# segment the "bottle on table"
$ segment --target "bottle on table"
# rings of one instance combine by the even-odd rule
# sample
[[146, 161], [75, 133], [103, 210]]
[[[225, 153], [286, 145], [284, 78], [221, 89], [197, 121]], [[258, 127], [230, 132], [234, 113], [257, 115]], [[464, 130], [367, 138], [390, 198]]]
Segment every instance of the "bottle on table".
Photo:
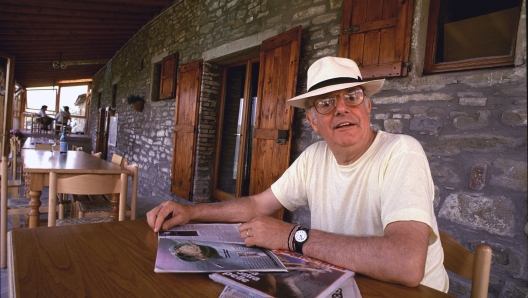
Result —
[[68, 149], [68, 143], [66, 133], [66, 127], [64, 126], [63, 125], [62, 132], [59, 142], [60, 142], [60, 153], [67, 153]]

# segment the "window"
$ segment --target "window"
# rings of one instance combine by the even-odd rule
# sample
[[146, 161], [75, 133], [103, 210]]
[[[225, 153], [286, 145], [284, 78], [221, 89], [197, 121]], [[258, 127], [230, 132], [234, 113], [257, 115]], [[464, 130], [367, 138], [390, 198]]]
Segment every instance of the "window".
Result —
[[86, 114], [88, 85], [78, 85], [74, 86], [61, 86], [59, 90], [59, 109], [57, 109], [57, 113], [62, 110], [63, 110], [64, 106], [68, 106], [71, 117], [71, 122], [70, 124], [72, 133], [84, 133], [86, 124]]
[[521, 0], [467, 0], [463, 1], [455, 0], [431, 0], [430, 6], [429, 19], [424, 68], [424, 73], [431, 73], [513, 65], [517, 30], [520, 14]]
[[224, 77], [221, 116], [221, 132], [219, 136], [217, 166], [214, 193], [215, 198], [224, 198], [249, 195], [249, 176], [257, 99], [258, 74], [260, 65], [257, 58], [229, 66], [224, 69]]
[[160, 100], [167, 99], [175, 98], [176, 86], [176, 79], [178, 60], [178, 52], [163, 58], [161, 68], [160, 84], [159, 97]]
[[39, 88], [27, 88], [27, 96], [26, 107], [25, 111], [36, 113], [41, 109], [42, 105], [47, 105], [48, 107], [47, 114], [51, 116], [55, 114], [58, 87], [43, 87]]

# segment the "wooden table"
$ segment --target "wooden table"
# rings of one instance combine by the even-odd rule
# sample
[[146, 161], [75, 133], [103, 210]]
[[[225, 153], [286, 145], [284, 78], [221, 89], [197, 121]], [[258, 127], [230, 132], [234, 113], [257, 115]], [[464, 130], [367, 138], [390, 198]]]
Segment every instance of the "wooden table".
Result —
[[[10, 232], [8, 239], [8, 278], [11, 297], [197, 297], [218, 297], [224, 287], [209, 279], [207, 274], [155, 273], [154, 268], [157, 249], [157, 234], [152, 231], [145, 220], [134, 220], [117, 222], [55, 227], [35, 229], [16, 229]], [[446, 294], [424, 286], [411, 288], [383, 282], [358, 275], [356, 280], [363, 297], [451, 297]]]
[[[49, 173], [54, 172], [60, 175], [74, 175], [89, 174], [112, 175], [120, 175], [121, 179], [128, 181], [127, 177], [129, 171], [119, 166], [81, 151], [70, 151], [66, 154], [60, 154], [59, 151], [35, 150], [22, 150], [22, 157], [23, 169], [24, 175], [29, 175], [29, 195], [31, 199], [30, 203], [31, 211], [29, 215], [29, 228], [38, 227], [39, 223], [39, 215], [40, 197], [44, 186], [49, 186]], [[118, 219], [119, 213], [124, 213], [124, 209], [120, 212], [119, 207], [119, 195], [114, 193], [111, 200], [114, 207], [112, 211], [112, 217]], [[94, 185], [95, 189], [98, 186]]]

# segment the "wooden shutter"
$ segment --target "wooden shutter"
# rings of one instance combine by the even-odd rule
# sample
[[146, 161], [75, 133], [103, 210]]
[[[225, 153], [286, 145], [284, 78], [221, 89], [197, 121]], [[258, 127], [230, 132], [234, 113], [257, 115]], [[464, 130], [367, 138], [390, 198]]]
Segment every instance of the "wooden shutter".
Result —
[[159, 98], [160, 100], [174, 98], [176, 89], [176, 79], [178, 59], [178, 52], [166, 57], [162, 61], [160, 83], [160, 93]]
[[354, 60], [360, 68], [363, 78], [397, 77], [407, 75], [412, 20], [413, 0], [343, 0], [343, 11], [339, 55]]
[[250, 194], [257, 194], [269, 188], [282, 174], [288, 168], [291, 143], [291, 128], [294, 108], [286, 104], [286, 100], [295, 97], [302, 27], [300, 26], [263, 42], [260, 57], [260, 67], [257, 97], [256, 117], [250, 177]]
[[181, 66], [179, 69], [179, 84], [177, 90], [175, 105], [175, 115], [173, 139], [172, 174], [172, 192], [178, 196], [185, 199], [190, 200], [192, 196], [193, 183], [195, 163], [196, 140], [198, 121], [198, 106], [199, 102], [203, 60], [199, 60]]

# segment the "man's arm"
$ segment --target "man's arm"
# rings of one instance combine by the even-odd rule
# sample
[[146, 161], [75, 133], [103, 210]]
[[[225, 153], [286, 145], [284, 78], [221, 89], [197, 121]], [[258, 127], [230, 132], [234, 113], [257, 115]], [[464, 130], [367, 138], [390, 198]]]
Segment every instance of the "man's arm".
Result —
[[227, 201], [216, 203], [207, 203], [192, 205], [185, 205], [170, 201], [164, 202], [147, 213], [147, 219], [150, 226], [157, 232], [161, 229], [165, 230], [177, 225], [185, 224], [190, 221], [203, 222], [247, 222], [258, 216], [268, 216], [273, 214], [282, 208], [282, 206], [273, 194], [270, 188], [257, 195], [232, 199]]
[[310, 230], [308, 241], [303, 245], [303, 252], [307, 255], [354, 271], [380, 280], [397, 283], [413, 287], [418, 285], [423, 278], [428, 245], [429, 226], [423, 223], [412, 221], [390, 223], [385, 229], [383, 237], [353, 237], [331, 234], [316, 230]]

